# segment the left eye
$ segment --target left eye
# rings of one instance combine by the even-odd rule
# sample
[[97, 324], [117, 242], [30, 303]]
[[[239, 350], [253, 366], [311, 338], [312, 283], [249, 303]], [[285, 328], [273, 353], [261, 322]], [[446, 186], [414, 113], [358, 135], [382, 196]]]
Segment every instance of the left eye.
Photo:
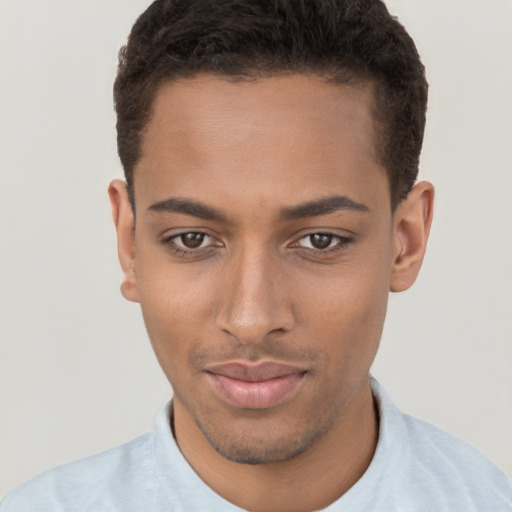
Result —
[[324, 250], [332, 248], [338, 245], [344, 241], [342, 237], [327, 233], [314, 233], [301, 238], [297, 243], [298, 246], [305, 248], [319, 250]]
[[171, 239], [174, 244], [178, 247], [185, 250], [190, 250], [203, 248], [208, 246], [212, 244], [213, 238], [205, 233], [199, 232], [191, 232], [173, 236]]

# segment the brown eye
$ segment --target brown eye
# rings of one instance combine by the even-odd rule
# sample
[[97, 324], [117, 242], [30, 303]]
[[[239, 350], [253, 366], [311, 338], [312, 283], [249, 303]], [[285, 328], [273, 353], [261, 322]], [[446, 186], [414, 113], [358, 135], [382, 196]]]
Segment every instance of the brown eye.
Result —
[[304, 237], [299, 241], [299, 245], [306, 248], [311, 249], [322, 250], [331, 247], [333, 241], [337, 242], [339, 238], [333, 235], [324, 233], [313, 233], [315, 234], [308, 235]]
[[203, 233], [185, 233], [187, 234], [180, 235], [180, 239], [184, 246], [192, 249], [200, 247], [204, 240], [205, 236]]
[[210, 243], [212, 238], [205, 233], [197, 232], [190, 232], [188, 233], [184, 233], [173, 238], [174, 244], [183, 249], [196, 249], [202, 247], [205, 241]]
[[332, 242], [334, 237], [330, 235], [318, 233], [317, 234], [309, 235], [311, 246], [317, 249], [325, 249], [330, 246]]
[[307, 235], [298, 240], [297, 245], [302, 248], [313, 250], [329, 252], [327, 250], [343, 249], [352, 241], [348, 238], [329, 233], [324, 233], [320, 232]]

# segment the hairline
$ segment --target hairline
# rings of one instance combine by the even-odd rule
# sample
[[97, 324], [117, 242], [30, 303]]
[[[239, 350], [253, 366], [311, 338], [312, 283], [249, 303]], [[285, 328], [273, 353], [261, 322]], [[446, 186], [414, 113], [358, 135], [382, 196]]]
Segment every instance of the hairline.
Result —
[[131, 171], [131, 187], [127, 181], [127, 189], [135, 221], [136, 215], [135, 186], [135, 176], [142, 157], [142, 152], [144, 148], [144, 141], [155, 114], [156, 99], [159, 93], [164, 87], [169, 86], [182, 80], [193, 80], [202, 76], [207, 77], [213, 77], [230, 83], [245, 82], [256, 82], [257, 80], [299, 75], [314, 78], [324, 79], [328, 83], [358, 87], [370, 87], [371, 104], [369, 105], [374, 127], [374, 142], [375, 157], [378, 163], [384, 167], [388, 185], [388, 193], [390, 198], [391, 212], [393, 214], [400, 201], [394, 203], [391, 179], [391, 173], [385, 162], [385, 151], [382, 132], [386, 130], [386, 122], [384, 118], [383, 108], [379, 107], [377, 94], [378, 88], [382, 87], [382, 83], [378, 78], [348, 69], [341, 69], [335, 72], [307, 67], [294, 69], [268, 68], [259, 69], [255, 67], [250, 69], [245, 73], [235, 73], [231, 74], [212, 70], [182, 70], [172, 75], [162, 76], [146, 86], [152, 88], [150, 99], [150, 104], [144, 124], [139, 133], [140, 147], [140, 154]]

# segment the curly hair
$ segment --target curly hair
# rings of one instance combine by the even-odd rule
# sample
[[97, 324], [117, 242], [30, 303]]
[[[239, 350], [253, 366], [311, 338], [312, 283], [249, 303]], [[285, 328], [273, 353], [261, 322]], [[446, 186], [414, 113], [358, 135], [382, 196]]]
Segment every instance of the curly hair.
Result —
[[322, 75], [327, 79], [344, 83], [354, 80], [372, 82], [375, 91], [376, 120], [379, 124], [377, 143], [378, 156], [388, 175], [392, 209], [405, 198], [416, 180], [424, 131], [428, 89], [424, 68], [413, 41], [404, 28], [379, 0], [155, 0], [137, 20], [125, 45], [120, 49], [118, 73], [114, 85], [114, 98], [117, 115], [117, 131], [118, 151], [124, 170], [130, 199], [134, 208], [133, 173], [141, 154], [142, 136], [151, 116], [152, 104], [159, 86], [178, 77], [191, 77], [201, 72], [238, 79], [248, 79], [288, 72]]

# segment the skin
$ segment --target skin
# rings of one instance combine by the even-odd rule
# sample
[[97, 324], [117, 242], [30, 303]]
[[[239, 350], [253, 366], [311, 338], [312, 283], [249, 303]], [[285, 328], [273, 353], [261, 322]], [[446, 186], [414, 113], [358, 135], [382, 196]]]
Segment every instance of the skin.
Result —
[[[325, 507], [339, 497], [360, 478], [370, 463], [377, 443], [378, 423], [369, 382], [369, 371], [379, 345], [389, 291], [403, 291], [413, 284], [421, 265], [432, 217], [433, 189], [429, 183], [418, 183], [393, 213], [391, 209], [388, 179], [376, 155], [372, 84], [343, 85], [329, 83], [319, 77], [299, 75], [278, 76], [247, 82], [235, 82], [205, 75], [162, 85], [156, 96], [135, 175], [136, 221], [129, 203], [124, 182], [114, 180], [109, 189], [124, 279], [121, 292], [128, 300], [139, 302], [154, 351], [174, 391], [173, 430], [181, 451], [199, 476], [216, 492], [239, 507], [255, 511], [307, 511]], [[279, 361], [301, 369], [303, 376], [297, 388], [277, 405], [259, 410], [230, 406], [214, 391], [205, 366], [232, 361]], [[323, 213], [302, 207], [331, 197], [343, 197], [364, 207], [333, 206]], [[198, 247], [183, 252], [185, 233], [206, 233]], [[207, 218], [197, 204], [216, 210], [217, 218]], [[315, 249], [313, 235], [319, 233], [327, 248]], [[183, 205], [185, 200], [196, 206], [184, 210]]]

